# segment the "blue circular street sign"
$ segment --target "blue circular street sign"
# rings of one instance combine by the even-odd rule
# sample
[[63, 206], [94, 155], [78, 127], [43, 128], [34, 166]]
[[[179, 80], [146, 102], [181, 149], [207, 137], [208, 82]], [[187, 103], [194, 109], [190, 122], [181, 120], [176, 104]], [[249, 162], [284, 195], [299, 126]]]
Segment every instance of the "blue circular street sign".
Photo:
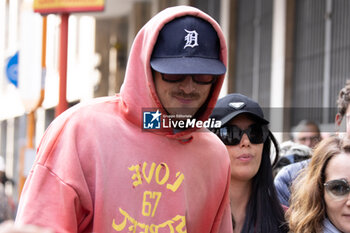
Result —
[[6, 66], [6, 74], [9, 81], [17, 87], [18, 87], [18, 52], [16, 52], [16, 54], [14, 56], [10, 57]]

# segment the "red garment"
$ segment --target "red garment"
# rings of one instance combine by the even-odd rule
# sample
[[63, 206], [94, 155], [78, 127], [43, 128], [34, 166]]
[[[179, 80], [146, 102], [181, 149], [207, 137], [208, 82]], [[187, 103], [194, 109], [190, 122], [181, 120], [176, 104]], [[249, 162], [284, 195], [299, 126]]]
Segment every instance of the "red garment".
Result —
[[[174, 134], [172, 130], [147, 132], [142, 130], [142, 112], [145, 107], [158, 108], [164, 112], [155, 91], [151, 69], [149, 63], [151, 54], [159, 31], [165, 23], [176, 17], [188, 14], [204, 18], [212, 24], [217, 32], [221, 42], [221, 60], [226, 64], [226, 48], [223, 35], [218, 25], [209, 16], [194, 8], [182, 6], [167, 9], [149, 21], [138, 34], [133, 44], [121, 93], [113, 97], [100, 98], [88, 103], [77, 105], [59, 116], [46, 131], [38, 149], [38, 156], [24, 187], [15, 224], [34, 224], [53, 228], [57, 232], [95, 232], [99, 233], [118, 232], [185, 232], [194, 233], [217, 232], [232, 232], [231, 220], [228, 197], [228, 191], [230, 176], [229, 158], [225, 147], [214, 134], [210, 133], [207, 129], [187, 130]], [[215, 87], [207, 108], [199, 118], [203, 120], [207, 119], [216, 102], [223, 80], [222, 76]], [[187, 143], [181, 143], [183, 139], [190, 139]]]

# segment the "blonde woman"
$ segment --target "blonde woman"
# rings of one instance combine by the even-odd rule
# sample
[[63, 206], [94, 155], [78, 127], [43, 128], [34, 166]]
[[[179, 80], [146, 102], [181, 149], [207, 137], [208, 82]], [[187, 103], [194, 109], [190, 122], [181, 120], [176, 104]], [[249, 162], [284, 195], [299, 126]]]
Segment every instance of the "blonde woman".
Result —
[[346, 139], [342, 139], [336, 136], [333, 136], [322, 141], [316, 148], [309, 165], [298, 177], [292, 188], [291, 204], [286, 214], [289, 221], [290, 231], [294, 233], [350, 233], [350, 189], [349, 185], [350, 179], [350, 142]]

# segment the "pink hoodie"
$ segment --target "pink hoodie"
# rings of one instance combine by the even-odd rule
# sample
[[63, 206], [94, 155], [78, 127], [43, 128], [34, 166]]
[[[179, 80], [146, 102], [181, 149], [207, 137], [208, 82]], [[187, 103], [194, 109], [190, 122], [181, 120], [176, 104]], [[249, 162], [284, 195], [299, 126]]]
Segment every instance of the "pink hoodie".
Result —
[[[221, 46], [221, 59], [225, 65], [227, 51], [223, 35], [217, 23], [207, 15], [192, 7], [181, 6], [166, 9], [151, 19], [140, 31], [136, 37], [130, 55], [125, 80], [120, 94], [113, 97], [98, 98], [91, 102], [77, 105], [60, 115], [48, 128], [39, 146], [37, 158], [23, 189], [15, 224], [32, 224], [49, 227], [58, 232], [142, 232], [146, 233], [181, 232], [195, 233], [216, 232], [232, 232], [231, 218], [228, 198], [229, 176], [230, 172], [229, 159], [226, 149], [216, 136], [205, 129], [187, 130], [174, 134], [172, 130], [147, 132], [142, 130], [142, 112], [144, 107], [163, 109], [155, 91], [150, 64], [150, 57], [159, 32], [164, 24], [177, 17], [185, 15], [194, 15], [203, 18], [211, 23], [219, 35]], [[207, 108], [199, 118], [203, 120], [207, 119], [216, 102], [223, 80], [223, 76], [218, 79]], [[190, 139], [186, 144], [182, 139]]]

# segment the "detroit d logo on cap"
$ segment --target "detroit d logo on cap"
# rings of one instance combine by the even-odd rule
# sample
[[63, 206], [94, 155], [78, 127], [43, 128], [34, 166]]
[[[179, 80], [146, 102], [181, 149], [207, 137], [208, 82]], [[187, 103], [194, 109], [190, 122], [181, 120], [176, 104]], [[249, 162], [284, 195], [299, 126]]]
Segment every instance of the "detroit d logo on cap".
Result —
[[156, 112], [150, 112], [152, 111], [147, 112], [143, 112], [143, 128], [146, 129], [160, 129], [161, 127], [161, 114], [158, 109]]
[[187, 33], [187, 35], [185, 37], [186, 45], [185, 43], [184, 50], [186, 47], [190, 47], [192, 48], [196, 46], [199, 46], [198, 41], [198, 34], [195, 30], [191, 31], [184, 29]]

